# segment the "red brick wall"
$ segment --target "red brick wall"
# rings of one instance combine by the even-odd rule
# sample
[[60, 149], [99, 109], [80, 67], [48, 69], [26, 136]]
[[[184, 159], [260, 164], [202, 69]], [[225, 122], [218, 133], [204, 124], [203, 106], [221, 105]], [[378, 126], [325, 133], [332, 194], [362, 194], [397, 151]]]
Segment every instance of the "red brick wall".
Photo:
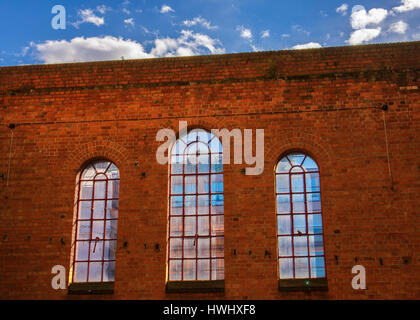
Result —
[[[68, 299], [67, 290], [53, 290], [51, 268], [61, 264], [69, 270], [75, 177], [84, 162], [96, 156], [108, 157], [120, 168], [121, 178], [115, 294], [105, 298], [128, 299], [205, 298], [250, 299], [360, 299], [420, 299], [420, 158], [420, 79], [420, 42], [290, 51], [158, 59], [13, 67], [0, 68], [0, 282], [0, 298]], [[168, 167], [157, 163], [155, 154], [160, 142], [155, 141], [156, 132], [163, 127], [178, 130], [179, 120], [186, 120], [190, 126], [208, 128], [265, 129], [265, 170], [261, 176], [244, 176], [240, 170], [248, 165], [225, 165], [225, 272], [226, 286], [224, 294], [165, 294]], [[320, 166], [327, 273], [330, 290], [325, 293], [280, 293], [277, 288], [276, 225], [273, 170], [281, 155], [290, 150], [302, 150], [314, 157]], [[351, 269], [357, 263], [366, 267], [368, 289], [355, 291], [351, 286]], [[385, 103], [390, 107], [386, 114], [393, 187], [389, 178], [382, 107]], [[15, 124], [8, 190], [6, 190], [11, 131], [7, 126]], [[160, 245], [160, 251], [154, 249], [155, 243]], [[267, 249], [272, 257], [264, 257]]]

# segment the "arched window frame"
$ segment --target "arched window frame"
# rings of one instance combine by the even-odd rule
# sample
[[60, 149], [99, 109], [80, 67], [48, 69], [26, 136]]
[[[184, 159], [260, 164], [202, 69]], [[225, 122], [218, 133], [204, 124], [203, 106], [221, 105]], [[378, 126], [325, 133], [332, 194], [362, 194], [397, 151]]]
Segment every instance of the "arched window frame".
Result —
[[[82, 288], [84, 284], [113, 283], [115, 275], [116, 251], [120, 177], [119, 170], [113, 162], [106, 159], [91, 159], [79, 172], [76, 180], [74, 213], [72, 229], [73, 230], [71, 250], [71, 265], [69, 275], [69, 290], [76, 287], [75, 293]], [[87, 232], [81, 232], [82, 225]]]
[[[303, 152], [291, 152], [284, 155], [277, 164], [275, 170], [275, 181], [278, 259], [280, 280], [299, 279], [326, 279], [324, 228], [322, 209], [322, 193], [320, 179], [320, 171], [316, 162], [307, 154]], [[305, 267], [296, 267], [296, 262], [300, 266], [305, 266], [304, 259], [307, 259], [307, 272], [303, 271]], [[302, 201], [293, 201], [303, 197], [303, 207], [297, 205]], [[295, 177], [302, 177], [300, 187]], [[296, 240], [301, 248], [296, 249]], [[304, 221], [304, 229], [301, 227]], [[305, 243], [300, 239], [305, 239]], [[305, 284], [309, 285], [310, 281]]]
[[[224, 280], [224, 201], [223, 178], [223, 152], [222, 145], [218, 137], [204, 129], [198, 128], [190, 131], [184, 136], [178, 138], [170, 150], [169, 175], [168, 239], [167, 276], [168, 282], [181, 281], [187, 282], [203, 280], [202, 281]], [[208, 171], [205, 167], [206, 163], [199, 159], [206, 153], [196, 153], [189, 149], [199, 145], [209, 154]], [[186, 276], [184, 263], [194, 261], [194, 276]], [[189, 157], [197, 155], [198, 164], [193, 172], [187, 172], [194, 166], [188, 161]], [[200, 198], [204, 199], [207, 195], [208, 200], [207, 207], [208, 213], [201, 214], [200, 211], [207, 206], [200, 206]], [[208, 241], [208, 254], [200, 255], [200, 244]], [[204, 186], [208, 185], [208, 191], [200, 192], [200, 176], [202, 181], [208, 179]], [[189, 234], [190, 226], [185, 220], [195, 220], [192, 230]], [[195, 254], [189, 254], [190, 241], [195, 249]], [[208, 218], [208, 226], [203, 222], [204, 226], [200, 233], [200, 221], [205, 221]], [[173, 249], [176, 244], [179, 249], [179, 239], [183, 243], [179, 251]], [[188, 206], [187, 203], [194, 203], [191, 199], [196, 199], [194, 206]], [[186, 183], [187, 179], [196, 182], [192, 184]], [[176, 212], [177, 208], [182, 208], [182, 213]], [[187, 188], [195, 190], [194, 192], [187, 191]], [[192, 209], [193, 214], [187, 213]], [[182, 218], [182, 225], [178, 222]], [[181, 204], [176, 207], [176, 203]], [[174, 183], [175, 179], [179, 181]], [[203, 270], [207, 268], [208, 272]]]

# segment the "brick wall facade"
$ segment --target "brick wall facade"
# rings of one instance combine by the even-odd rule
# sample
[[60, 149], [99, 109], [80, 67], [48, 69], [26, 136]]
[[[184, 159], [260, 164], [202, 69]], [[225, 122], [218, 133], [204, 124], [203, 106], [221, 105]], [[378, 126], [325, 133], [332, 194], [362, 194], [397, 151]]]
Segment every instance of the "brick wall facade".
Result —
[[[159, 299], [290, 299], [420, 299], [420, 78], [420, 42], [304, 50], [156, 59], [12, 67], [0, 68], [0, 298], [66, 299], [71, 298]], [[168, 189], [168, 167], [155, 161], [156, 151], [160, 143], [155, 140], [158, 129], [171, 128], [176, 132], [180, 120], [188, 121], [190, 127], [265, 130], [265, 167], [262, 175], [246, 176], [240, 171], [248, 165], [224, 165], [225, 214], [225, 293], [166, 294], [165, 290]], [[53, 290], [51, 268], [55, 265], [62, 265], [69, 269], [76, 174], [85, 162], [96, 157], [107, 157], [118, 166], [121, 176], [115, 291], [113, 295], [69, 296], [66, 290]], [[305, 151], [316, 160], [320, 169], [328, 292], [290, 293], [279, 292], [277, 285], [278, 274], [274, 182], [274, 167], [282, 155], [291, 150]], [[357, 264], [364, 265], [367, 273], [367, 290], [353, 290], [351, 268]], [[384, 114], [386, 118], [392, 181], [389, 174], [385, 139]], [[9, 155], [12, 130], [13, 134], [12, 151]]]

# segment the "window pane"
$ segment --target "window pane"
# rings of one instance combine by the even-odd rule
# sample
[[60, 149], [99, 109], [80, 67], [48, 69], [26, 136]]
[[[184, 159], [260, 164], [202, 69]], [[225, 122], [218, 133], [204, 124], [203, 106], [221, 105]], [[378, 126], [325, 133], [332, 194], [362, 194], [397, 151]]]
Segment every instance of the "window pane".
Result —
[[83, 180], [92, 180], [96, 174], [96, 172], [92, 165], [89, 165], [83, 172], [81, 178]]
[[196, 256], [196, 250], [195, 239], [193, 238], [184, 238], [184, 257], [187, 258], [195, 258]]
[[306, 191], [309, 192], [318, 192], [320, 191], [319, 174], [317, 173], [307, 173], [306, 175], [305, 173], [306, 181]]
[[305, 157], [305, 155], [297, 153], [295, 154], [290, 154], [286, 157], [289, 159], [293, 166], [300, 166], [302, 163]]
[[82, 181], [81, 184], [80, 199], [90, 199], [92, 198], [93, 182], [91, 181]]
[[75, 271], [74, 278], [74, 282], [86, 282], [87, 280], [87, 273], [88, 263], [86, 262], [76, 262], [75, 265]]
[[211, 256], [214, 257], [223, 257], [224, 255], [224, 237], [212, 237], [211, 240]]
[[108, 161], [98, 161], [93, 164], [93, 165], [98, 173], [104, 173], [110, 164]]
[[211, 198], [207, 195], [200, 195], [202, 196], [198, 196], [198, 214], [201, 215], [208, 215], [209, 213], [209, 198]]
[[94, 198], [97, 199], [105, 199], [106, 181], [95, 181], [94, 188]]
[[307, 239], [307, 237], [305, 236], [295, 236], [294, 239], [294, 255], [297, 256], [308, 256]]
[[289, 173], [291, 166], [287, 158], [285, 157], [278, 163], [276, 171], [278, 173]]
[[314, 236], [309, 236], [310, 255], [314, 256], [317, 255], [323, 255], [324, 253], [323, 243], [323, 239], [322, 235], [318, 235]]
[[209, 176], [207, 175], [199, 175], [198, 178], [198, 193], [209, 193]]
[[320, 193], [314, 193], [310, 194], [307, 194], [307, 202], [308, 212], [320, 212], [321, 210], [321, 198]]
[[204, 260], [198, 260], [198, 280], [210, 280], [210, 260], [206, 259]]
[[89, 282], [100, 282], [102, 277], [102, 262], [93, 262], [89, 263]]
[[285, 236], [278, 237], [279, 256], [292, 256], [292, 244], [291, 237], [286, 236]]
[[197, 161], [195, 156], [189, 155], [185, 155], [184, 158], [184, 173], [191, 174], [196, 173], [196, 165]]
[[111, 163], [111, 166], [108, 168], [107, 173], [108, 177], [111, 179], [119, 179], [119, 171], [115, 164]]
[[196, 280], [196, 265], [195, 260], [184, 260], [184, 271], [183, 269], [184, 275], [184, 280]]
[[76, 260], [80, 261], [84, 260], [82, 261], [88, 260], [89, 248], [89, 241], [77, 241], [76, 250]]
[[107, 220], [106, 223], [106, 238], [109, 239], [116, 239], [117, 237], [117, 227], [118, 221], [116, 220]]
[[293, 259], [291, 258], [283, 258], [279, 259], [280, 278], [283, 279], [288, 279], [293, 278]]
[[198, 172], [201, 173], [208, 173], [210, 170], [210, 156], [207, 152], [207, 154], [200, 154], [197, 159], [198, 159]]
[[172, 196], [171, 199], [171, 215], [182, 215], [183, 213], [183, 197], [181, 196]]
[[182, 260], [170, 260], [169, 263], [169, 280], [181, 280], [182, 270]]
[[181, 217], [171, 217], [170, 220], [170, 235], [173, 236], [182, 236], [183, 234], [183, 218]]
[[292, 188], [292, 192], [304, 192], [304, 175], [302, 174], [292, 174], [291, 176]]
[[79, 204], [79, 219], [89, 219], [91, 218], [91, 214], [92, 202], [90, 201], [80, 201]]
[[293, 215], [293, 233], [295, 234], [299, 234], [299, 232], [305, 234], [306, 234], [306, 215]]
[[309, 231], [307, 231], [311, 234], [318, 233], [322, 233], [322, 218], [321, 214], [310, 214], [308, 215]]
[[172, 176], [171, 179], [171, 194], [182, 194], [183, 192], [183, 176]]
[[223, 214], [224, 212], [224, 199], [223, 195], [219, 194], [215, 195], [212, 195], [211, 198], [211, 214]]
[[198, 238], [198, 258], [206, 258], [210, 257], [210, 238]]
[[290, 215], [279, 215], [278, 218], [278, 234], [281, 235], [286, 235], [291, 234], [291, 219]]
[[309, 278], [309, 265], [308, 258], [296, 258], [294, 259], [295, 265], [295, 278]]
[[285, 214], [289, 214], [290, 212], [290, 196], [288, 195], [277, 195], [277, 213]]
[[314, 160], [307, 156], [305, 160], [302, 165], [307, 172], [314, 171], [318, 171], [318, 167]]
[[104, 245], [103, 241], [91, 241], [90, 250], [90, 260], [102, 260], [103, 254], [103, 245]]
[[316, 278], [320, 278], [325, 277], [325, 266], [324, 257], [314, 257], [316, 258], [311, 258], [311, 277]]
[[224, 217], [223, 215], [219, 215], [217, 216], [212, 216], [211, 219], [211, 234], [214, 236], [219, 236], [224, 235]]
[[179, 155], [177, 156], [172, 156], [171, 159], [171, 173], [174, 174], [182, 174], [183, 172], [183, 156], [179, 156]]
[[103, 281], [114, 281], [115, 279], [115, 262], [104, 262], [104, 268]]
[[214, 174], [215, 172], [218, 173], [223, 172], [223, 159], [222, 154], [212, 154], [211, 157], [211, 170]]
[[223, 174], [218, 174], [214, 175], [215, 174], [211, 175], [211, 192], [214, 193], [223, 193]]
[[279, 193], [288, 193], [290, 192], [289, 183], [289, 174], [277, 174], [276, 177], [276, 186], [277, 184], [276, 192]]
[[103, 200], [96, 200], [95, 202], [94, 200], [93, 214], [93, 218], [96, 219], [102, 219], [104, 218], [105, 210], [105, 201]]
[[116, 245], [117, 241], [116, 240], [112, 240], [110, 241], [105, 241], [105, 245], [104, 258], [106, 260], [115, 260]]
[[193, 176], [185, 176], [185, 193], [188, 194], [193, 194], [197, 193], [196, 184], [196, 177], [195, 175]]
[[91, 226], [91, 222], [89, 221], [79, 221], [78, 224], [78, 229], [77, 238], [78, 240], [85, 239], [90, 239]]
[[194, 216], [190, 217], [185, 217], [184, 220], [185, 225], [184, 226], [184, 232], [185, 236], [195, 236], [196, 232], [196, 217]]
[[92, 235], [92, 239], [96, 239], [98, 237], [99, 239], [103, 239], [104, 237], [104, 221], [93, 221]]
[[119, 197], [119, 180], [112, 180], [108, 181], [108, 189], [107, 198], [114, 198], [114, 199]]
[[185, 215], [195, 215], [196, 213], [196, 196], [186, 196], [185, 199]]
[[293, 201], [293, 212], [296, 213], [304, 213], [306, 212], [305, 207], [305, 198], [304, 194], [294, 194], [292, 199]]
[[209, 235], [209, 224], [210, 220], [209, 216], [199, 216], [198, 219], [198, 235], [202, 236], [203, 235]]
[[211, 279], [214, 280], [223, 280], [224, 278], [224, 260], [222, 259], [212, 259], [211, 264], [212, 262], [212, 272]]
[[118, 218], [118, 205], [119, 201], [117, 200], [108, 200], [107, 203], [107, 210], [106, 208], [107, 214], [107, 219], [113, 219]]
[[182, 256], [182, 239], [180, 238], [171, 238], [170, 241], [170, 257], [173, 258], [181, 258]]

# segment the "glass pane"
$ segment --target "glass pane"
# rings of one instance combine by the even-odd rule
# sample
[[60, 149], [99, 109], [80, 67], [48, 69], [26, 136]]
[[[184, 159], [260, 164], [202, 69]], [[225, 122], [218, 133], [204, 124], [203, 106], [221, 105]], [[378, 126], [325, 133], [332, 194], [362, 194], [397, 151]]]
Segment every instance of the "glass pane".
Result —
[[211, 219], [211, 234], [214, 236], [219, 236], [224, 235], [224, 217], [223, 215], [219, 215], [217, 216], [212, 216]]
[[218, 173], [223, 172], [223, 158], [222, 154], [211, 154], [211, 170], [214, 174], [216, 172]]
[[277, 195], [277, 213], [288, 214], [290, 213], [290, 196], [288, 195]]
[[298, 165], [299, 167], [302, 163], [305, 157], [305, 155], [297, 153], [293, 154], [290, 154], [287, 156], [290, 161], [291, 162], [293, 166]]
[[196, 280], [196, 269], [195, 260], [184, 260], [184, 268], [183, 273], [184, 271], [184, 280]]
[[276, 177], [276, 186], [277, 184], [276, 192], [279, 193], [288, 193], [290, 192], [289, 185], [289, 174], [277, 174]]
[[321, 214], [310, 214], [308, 215], [309, 231], [307, 231], [311, 234], [318, 233], [322, 233], [322, 218]]
[[183, 156], [172, 156], [171, 159], [171, 173], [174, 174], [182, 174], [183, 172]]
[[93, 182], [91, 181], [83, 181], [82, 183], [81, 181], [80, 199], [90, 199], [92, 198]]
[[90, 239], [91, 223], [90, 221], [79, 221], [78, 224], [77, 240], [86, 239]]
[[309, 273], [308, 258], [296, 258], [294, 262], [295, 262], [295, 278], [309, 278]]
[[291, 166], [287, 158], [285, 157], [281, 160], [280, 160], [277, 166], [276, 171], [278, 173], [289, 173]]
[[92, 238], [93, 240], [97, 238], [98, 237], [101, 239], [103, 239], [104, 235], [104, 221], [93, 221], [92, 236]]
[[185, 193], [188, 194], [194, 194], [197, 192], [196, 187], [196, 176], [185, 176]]
[[311, 258], [311, 277], [314, 278], [321, 278], [325, 277], [325, 266], [324, 257], [318, 257], [314, 258]]
[[120, 181], [118, 180], [112, 180], [108, 181], [108, 190], [107, 197], [112, 199], [113, 197], [114, 199], [119, 197], [119, 185]]
[[209, 176], [207, 175], [199, 175], [198, 178], [198, 193], [209, 193]]
[[198, 172], [201, 173], [208, 173], [210, 170], [210, 156], [207, 152], [207, 154], [200, 154], [198, 157]]
[[83, 262], [81, 263], [75, 263], [75, 267], [74, 282], [86, 282], [87, 280], [87, 272], [88, 264], [87, 262]]
[[81, 177], [82, 180], [92, 180], [96, 174], [96, 172], [92, 165], [89, 165], [83, 172], [82, 176]]
[[108, 161], [99, 161], [94, 163], [93, 164], [93, 165], [98, 173], [104, 173], [110, 164]]
[[298, 234], [299, 232], [305, 234], [306, 232], [306, 216], [304, 215], [293, 215], [293, 232], [294, 234]]
[[318, 192], [320, 191], [319, 174], [317, 173], [307, 173], [306, 175], [305, 173], [306, 181], [306, 191], [309, 192]]
[[198, 280], [210, 280], [210, 260], [206, 259], [204, 260], [198, 260]]
[[102, 277], [102, 262], [91, 262], [89, 265], [89, 282], [100, 282]]
[[308, 212], [320, 212], [321, 210], [321, 197], [320, 193], [314, 193], [310, 194], [307, 194], [307, 202]]
[[291, 234], [291, 219], [290, 215], [279, 215], [278, 218], [278, 234], [281, 235], [286, 235]]
[[305, 213], [305, 199], [304, 194], [293, 194], [293, 212], [296, 213]]
[[116, 220], [107, 220], [106, 223], [106, 238], [109, 239], [117, 239], [117, 227], [118, 221]]
[[196, 129], [197, 131], [197, 137], [198, 141], [201, 141], [205, 143], [206, 145], [209, 142], [213, 135], [209, 132], [205, 130], [201, 129]]
[[211, 240], [211, 256], [214, 257], [223, 257], [224, 255], [224, 237], [212, 237]]
[[77, 241], [76, 250], [76, 260], [80, 261], [83, 260], [88, 260], [89, 248], [89, 241]]
[[209, 235], [209, 224], [210, 220], [209, 216], [199, 216], [198, 219], [198, 235]]
[[292, 190], [292, 192], [304, 192], [304, 175], [302, 174], [291, 174]]
[[309, 236], [309, 240], [310, 254], [312, 256], [319, 255], [323, 255], [324, 253], [323, 243], [323, 239], [322, 235], [317, 235], [315, 236]]
[[190, 217], [185, 217], [184, 220], [185, 221], [184, 232], [185, 236], [195, 236], [196, 234], [196, 217], [194, 216]]
[[106, 218], [111, 219], [118, 218], [118, 200], [108, 200], [107, 203], [107, 210], [106, 208], [107, 214]]
[[103, 200], [96, 200], [95, 202], [94, 200], [93, 214], [93, 218], [96, 219], [102, 219], [104, 218], [105, 210], [105, 201]]
[[198, 196], [198, 214], [201, 215], [208, 215], [209, 213], [209, 201], [210, 197], [207, 195]]
[[80, 201], [79, 204], [79, 219], [90, 219], [91, 217], [91, 210], [92, 202], [90, 201]]
[[212, 272], [211, 279], [214, 280], [223, 280], [224, 278], [224, 260], [222, 259], [212, 259], [211, 264], [212, 262]]
[[170, 241], [170, 258], [181, 258], [182, 256], [182, 239], [175, 238], [171, 238]]
[[183, 213], [183, 197], [181, 196], [172, 196], [171, 199], [171, 215], [182, 215]]
[[115, 279], [115, 262], [104, 262], [104, 268], [103, 281], [114, 281]]
[[210, 238], [198, 238], [198, 249], [197, 247], [198, 253], [198, 258], [206, 258], [210, 257]]
[[183, 218], [181, 217], [171, 217], [170, 220], [170, 235], [173, 236], [182, 236], [183, 234]]
[[181, 280], [182, 268], [182, 260], [170, 260], [169, 263], [169, 280]]
[[171, 194], [182, 194], [183, 192], [183, 176], [171, 176]]
[[318, 171], [318, 167], [314, 160], [307, 156], [305, 160], [302, 165], [304, 167], [305, 171]]
[[280, 278], [281, 279], [288, 279], [293, 278], [293, 259], [289, 258], [282, 258], [280, 259], [279, 260]]
[[297, 256], [308, 256], [308, 254], [307, 241], [308, 241], [306, 236], [295, 236], [294, 239], [294, 255]]
[[219, 194], [217, 195], [212, 195], [211, 198], [211, 214], [223, 214], [224, 212], [224, 199], [223, 195]]
[[107, 181], [95, 181], [94, 189], [95, 187], [94, 194], [94, 198], [97, 199], [103, 199], [105, 198], [106, 182]]
[[279, 256], [292, 256], [292, 244], [291, 237], [285, 236], [280, 236], [282, 237], [278, 237], [278, 244], [279, 252]]
[[195, 239], [193, 238], [184, 238], [184, 257], [187, 258], [195, 258], [196, 256], [196, 250]]
[[105, 245], [104, 258], [106, 260], [115, 260], [116, 245], [117, 241], [116, 240], [112, 240], [110, 241], [105, 241]]
[[223, 174], [218, 174], [214, 175], [215, 174], [211, 175], [211, 192], [214, 193], [223, 193]]
[[111, 163], [111, 165], [107, 171], [107, 174], [110, 179], [119, 179], [119, 171], [115, 164]]
[[185, 215], [195, 215], [196, 213], [196, 196], [186, 196], [185, 199]]
[[189, 155], [185, 155], [184, 158], [184, 173], [192, 174], [196, 173], [196, 165], [197, 161], [195, 157], [196, 156]]
[[102, 260], [103, 254], [103, 245], [104, 245], [103, 241], [91, 241], [90, 250], [90, 259], [88, 260]]

